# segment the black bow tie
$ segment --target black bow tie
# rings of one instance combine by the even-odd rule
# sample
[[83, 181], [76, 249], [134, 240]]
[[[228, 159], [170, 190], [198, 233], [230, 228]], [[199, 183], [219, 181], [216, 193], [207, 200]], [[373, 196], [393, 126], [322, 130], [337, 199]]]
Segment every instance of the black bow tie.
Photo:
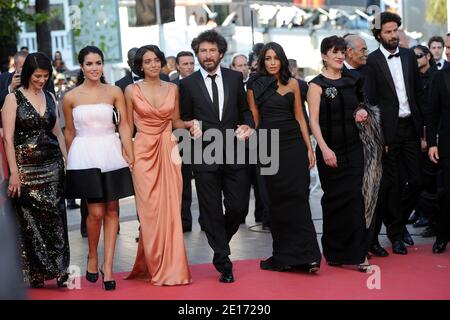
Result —
[[439, 69], [442, 65], [442, 63], [440, 62], [439, 63], [438, 61], [437, 66]]
[[133, 81], [136, 82], [141, 80], [144, 78], [137, 76], [133, 76]]
[[388, 59], [396, 58], [400, 57], [400, 52], [397, 52], [399, 53], [389, 55]]

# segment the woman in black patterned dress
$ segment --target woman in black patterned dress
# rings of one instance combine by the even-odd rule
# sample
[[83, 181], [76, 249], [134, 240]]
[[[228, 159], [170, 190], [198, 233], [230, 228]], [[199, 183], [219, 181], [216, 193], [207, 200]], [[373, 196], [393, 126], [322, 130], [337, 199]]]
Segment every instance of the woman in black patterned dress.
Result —
[[51, 61], [43, 54], [38, 52], [28, 55], [24, 63], [21, 75], [21, 87], [7, 96], [2, 111], [2, 119], [4, 131], [5, 150], [11, 174], [9, 180], [8, 195], [15, 199], [22, 240], [22, 254], [24, 278], [29, 282], [32, 287], [43, 288], [45, 280], [56, 279], [59, 287], [65, 286], [67, 278], [67, 269], [70, 263], [66, 212], [63, 186], [64, 176], [64, 159], [66, 155], [64, 139], [59, 124], [54, 97], [48, 92], [43, 90], [52, 72]]

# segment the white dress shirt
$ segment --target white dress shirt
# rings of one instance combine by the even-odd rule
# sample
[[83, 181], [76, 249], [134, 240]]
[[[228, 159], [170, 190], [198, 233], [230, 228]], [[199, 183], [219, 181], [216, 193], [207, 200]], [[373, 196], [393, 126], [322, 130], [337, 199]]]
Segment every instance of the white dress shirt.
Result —
[[436, 64], [439, 64], [440, 62], [440, 66], [437, 66], [438, 71], [439, 70], [442, 70], [444, 66], [446, 60], [444, 58], [440, 58], [442, 59], [436, 62]]
[[[411, 111], [405, 85], [403, 72], [401, 58], [399, 57], [394, 57], [390, 59], [387, 58], [392, 54], [381, 45], [380, 48], [381, 51], [385, 57], [390, 70], [391, 75], [393, 79], [397, 96], [399, 103], [399, 118], [405, 118], [411, 116]], [[399, 49], [398, 47], [394, 54], [399, 54]]]
[[355, 68], [348, 63], [348, 62], [344, 60], [344, 64], [345, 66], [348, 70], [352, 70], [357, 69]]
[[[218, 67], [215, 73], [216, 75], [215, 82], [217, 86], [218, 90], [219, 104], [219, 120], [221, 120], [222, 116], [224, 101], [224, 93], [223, 78], [221, 73], [221, 69], [222, 68]], [[208, 77], [209, 73], [201, 67], [200, 71], [205, 82], [206, 87], [208, 91], [208, 92], [212, 102], [213, 101], [212, 82], [212, 78]]]

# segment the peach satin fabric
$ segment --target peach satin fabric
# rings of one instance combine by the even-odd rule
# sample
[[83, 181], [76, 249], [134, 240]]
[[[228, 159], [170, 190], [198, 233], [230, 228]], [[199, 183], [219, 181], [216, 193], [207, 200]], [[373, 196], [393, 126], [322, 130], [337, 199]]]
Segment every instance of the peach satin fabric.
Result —
[[156, 285], [173, 285], [188, 284], [192, 282], [185, 248], [181, 220], [181, 201], [182, 189], [181, 162], [178, 152], [176, 141], [172, 134], [172, 116], [174, 109], [176, 86], [170, 85], [167, 97], [162, 105], [156, 108], [149, 103], [138, 85], [134, 83], [133, 88], [134, 122], [137, 128], [137, 132], [134, 143], [134, 151], [135, 159], [134, 168], [132, 173], [133, 177], [137, 210], [140, 221], [140, 232], [137, 256], [133, 269], [126, 279], [145, 279]]

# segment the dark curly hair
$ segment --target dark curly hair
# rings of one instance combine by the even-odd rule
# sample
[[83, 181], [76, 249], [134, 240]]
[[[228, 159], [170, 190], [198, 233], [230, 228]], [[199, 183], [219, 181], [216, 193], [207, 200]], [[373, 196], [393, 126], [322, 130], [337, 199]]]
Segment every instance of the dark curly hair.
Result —
[[[103, 64], [104, 62], [104, 57], [103, 53], [98, 47], [89, 45], [80, 50], [79, 54], [78, 55], [78, 61], [81, 66], [84, 62], [85, 58], [88, 54], [94, 53], [92, 54], [98, 54], [101, 58]], [[83, 73], [81, 69], [80, 69], [79, 73], [78, 73], [76, 86], [80, 85], [84, 82], [85, 78]], [[104, 76], [102, 75], [100, 79], [101, 83], [106, 83]]]
[[[375, 18], [372, 22], [372, 31], [373, 35], [378, 42], [381, 42], [380, 36], [381, 32], [382, 26], [390, 22], [394, 22], [397, 23], [399, 29], [400, 28], [402, 24], [402, 20], [400, 16], [394, 13], [388, 12], [383, 12], [378, 15]], [[377, 21], [378, 23], [379, 21], [380, 29], [376, 28]]]
[[24, 62], [23, 67], [21, 73], [21, 86], [27, 89], [29, 86], [29, 82], [32, 75], [37, 69], [40, 69], [48, 71], [49, 77], [46, 83], [47, 84], [52, 75], [53, 70], [52, 66], [51, 61], [44, 53], [40, 52], [28, 54]]
[[291, 77], [291, 74], [289, 70], [289, 62], [283, 49], [282, 46], [275, 42], [269, 42], [262, 48], [258, 58], [258, 74], [266, 76], [270, 75], [267, 70], [265, 66], [265, 57], [268, 50], [273, 50], [281, 63], [280, 74], [280, 81], [283, 85], [287, 85], [288, 82]]
[[143, 60], [143, 56], [148, 52], [150, 51], [154, 53], [160, 61], [161, 63], [161, 68], [165, 66], [167, 63], [164, 53], [160, 50], [158, 46], [154, 45], [145, 45], [138, 49], [134, 58], [134, 71], [137, 75], [141, 77], [145, 77], [144, 71], [142, 69]]
[[197, 55], [198, 55], [199, 49], [200, 44], [204, 42], [214, 43], [217, 44], [218, 48], [220, 54], [224, 55], [226, 53], [227, 49], [227, 43], [224, 37], [214, 30], [208, 30], [201, 33], [195, 38], [193, 39], [191, 43], [191, 47], [195, 53]]

